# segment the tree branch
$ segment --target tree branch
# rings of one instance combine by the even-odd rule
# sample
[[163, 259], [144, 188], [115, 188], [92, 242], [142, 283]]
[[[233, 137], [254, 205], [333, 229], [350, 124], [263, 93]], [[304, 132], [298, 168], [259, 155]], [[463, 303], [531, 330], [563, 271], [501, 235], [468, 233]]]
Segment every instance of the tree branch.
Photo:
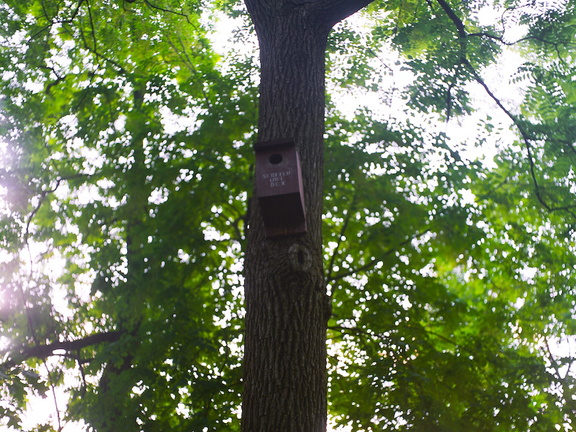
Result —
[[56, 350], [63, 350], [69, 353], [84, 348], [106, 342], [113, 342], [118, 341], [123, 332], [118, 331], [111, 331], [109, 332], [97, 333], [84, 338], [71, 341], [59, 341], [48, 344], [42, 344], [22, 349], [21, 352], [12, 359], [5, 363], [4, 366], [12, 367], [21, 362], [31, 358], [44, 359], [53, 355]]
[[92, 10], [89, 2], [87, 2], [87, 9], [89, 22], [91, 33], [88, 37], [92, 37], [92, 45], [88, 42], [87, 38], [82, 29], [79, 25], [79, 34], [84, 46], [88, 51], [92, 53], [98, 58], [102, 59], [106, 63], [112, 64], [123, 76], [128, 76], [127, 72], [121, 64], [113, 60], [106, 57], [99, 52], [98, 47], [98, 42], [96, 36], [96, 28], [95, 28], [92, 14]]
[[395, 246], [389, 249], [379, 256], [379, 257], [371, 259], [370, 261], [363, 265], [357, 268], [344, 272], [331, 276], [327, 278], [327, 282], [335, 281], [346, 277], [354, 275], [358, 273], [363, 272], [370, 270], [389, 256], [395, 252], [401, 247], [412, 242], [412, 240], [416, 239], [429, 232], [428, 229], [417, 233], [413, 236], [406, 239]]
[[356, 193], [354, 192], [350, 205], [345, 217], [344, 222], [339, 233], [338, 238], [337, 245], [333, 252], [332, 256], [328, 265], [328, 274], [326, 280], [332, 280], [333, 271], [336, 258], [338, 256], [340, 247], [342, 243], [344, 235], [346, 231], [351, 217], [355, 209]]
[[460, 38], [466, 38], [467, 34], [466, 33], [465, 27], [462, 21], [456, 14], [454, 11], [445, 0], [436, 0], [442, 8], [446, 14], [454, 24], [457, 30], [458, 34]]
[[152, 9], [160, 11], [164, 13], [168, 13], [180, 16], [181, 17], [185, 18], [188, 23], [189, 24], [197, 30], [198, 30], [198, 28], [190, 19], [189, 15], [182, 12], [180, 12], [164, 8], [154, 4], [147, 0], [145, 0], [145, 4], [151, 8]]
[[332, 26], [360, 10], [370, 4], [374, 0], [329, 0], [322, 3], [326, 3], [322, 10], [322, 14]]
[[[477, 83], [480, 84], [488, 95], [512, 122], [518, 130], [520, 134], [526, 150], [528, 159], [530, 176], [533, 184], [536, 198], [541, 205], [549, 212], [562, 211], [566, 211], [576, 218], [576, 214], [573, 210], [576, 206], [551, 206], [543, 197], [536, 173], [536, 166], [533, 155], [532, 140], [527, 130], [521, 122], [511, 111], [507, 109], [496, 95], [492, 91], [473, 66], [468, 59], [466, 49], [466, 40], [468, 36], [489, 36], [483, 33], [468, 34], [465, 26], [462, 20], [457, 16], [455, 12], [445, 0], [436, 0], [456, 28], [461, 48], [461, 61], [463, 65], [469, 69]], [[493, 38], [503, 43], [502, 39], [494, 36]]]
[[524, 146], [526, 150], [529, 164], [529, 171], [534, 187], [535, 194], [538, 201], [548, 212], [566, 211], [576, 218], [576, 214], [572, 211], [576, 206], [572, 205], [568, 206], [553, 206], [549, 205], [542, 195], [541, 192], [541, 188], [536, 173], [536, 165], [534, 159], [530, 136], [517, 117], [503, 105], [501, 101], [498, 99], [472, 65], [465, 58], [464, 62], [476, 80], [484, 89], [488, 95], [513, 123], [520, 133]]
[[375, 0], [243, 0], [254, 23], [264, 20], [276, 11], [286, 11], [290, 13], [295, 12], [299, 13], [303, 11], [314, 22], [326, 30], [330, 30], [334, 25], [368, 5]]

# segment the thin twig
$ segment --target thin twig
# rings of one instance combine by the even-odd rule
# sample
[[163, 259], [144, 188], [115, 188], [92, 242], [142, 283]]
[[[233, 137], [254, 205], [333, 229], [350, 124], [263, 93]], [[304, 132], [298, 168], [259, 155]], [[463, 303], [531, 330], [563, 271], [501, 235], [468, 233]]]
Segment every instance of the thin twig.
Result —
[[355, 207], [356, 195], [355, 190], [348, 210], [345, 217], [344, 222], [341, 227], [338, 237], [336, 248], [334, 250], [328, 265], [328, 274], [326, 278], [327, 282], [328, 281], [332, 280], [333, 271], [336, 258], [339, 252], [339, 249], [342, 243], [344, 235], [346, 231], [351, 217], [354, 212]]
[[153, 4], [149, 1], [145, 0], [145, 4], [149, 6], [152, 9], [158, 10], [164, 12], [164, 13], [168, 13], [180, 16], [185, 18], [187, 22], [197, 30], [198, 30], [197, 26], [193, 23], [191, 21], [188, 14], [183, 13], [164, 8]]
[[353, 269], [349, 271], [340, 273], [329, 278], [327, 278], [327, 282], [334, 281], [363, 272], [367, 271], [371, 269], [386, 258], [394, 253], [401, 247], [412, 242], [413, 240], [418, 238], [430, 231], [428, 228], [427, 230], [420, 232], [413, 236], [399, 243], [394, 247], [389, 249], [380, 256], [381, 257], [374, 258], [367, 263], [357, 268]]

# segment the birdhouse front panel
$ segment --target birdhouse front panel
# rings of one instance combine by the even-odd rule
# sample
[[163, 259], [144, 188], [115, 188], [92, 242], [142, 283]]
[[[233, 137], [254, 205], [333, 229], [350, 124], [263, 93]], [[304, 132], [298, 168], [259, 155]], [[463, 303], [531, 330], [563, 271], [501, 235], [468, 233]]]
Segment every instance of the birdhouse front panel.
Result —
[[294, 142], [290, 140], [280, 140], [278, 141], [262, 142], [255, 144], [256, 156], [256, 194], [258, 198], [264, 223], [268, 237], [293, 234], [306, 231], [305, 222], [305, 212], [300, 163]]

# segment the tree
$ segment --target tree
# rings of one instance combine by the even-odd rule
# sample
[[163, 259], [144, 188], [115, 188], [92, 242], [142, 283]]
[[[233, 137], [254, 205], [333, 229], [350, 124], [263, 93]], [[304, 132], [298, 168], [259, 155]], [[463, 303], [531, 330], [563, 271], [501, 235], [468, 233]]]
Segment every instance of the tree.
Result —
[[305, 3], [266, 1], [246, 1], [259, 38], [261, 69], [258, 140], [267, 141], [289, 137], [295, 141], [301, 160], [307, 230], [305, 235], [289, 236], [267, 240], [257, 202], [253, 200], [249, 223], [245, 264], [246, 270], [246, 339], [244, 364], [243, 431], [326, 431], [326, 329], [330, 308], [324, 281], [322, 247], [323, 147], [324, 117], [324, 85], [325, 75], [324, 58], [328, 33], [335, 23], [369, 3], [365, 0], [341, 1], [330, 0]]
[[[572, 430], [574, 421], [573, 353], [568, 350], [574, 327], [574, 163], [573, 1], [551, 6], [510, 2], [503, 6], [478, 2], [373, 2], [364, 10], [362, 25], [334, 24], [370, 2], [247, 2], [248, 12], [237, 2], [72, 0], [57, 3], [31, 0], [1, 4], [0, 101], [2, 223], [1, 230], [2, 413], [7, 425], [20, 430], [29, 395], [54, 392], [65, 386], [70, 397], [65, 409], [58, 401], [53, 425], [30, 426], [33, 430], [68, 429], [66, 421], [82, 421], [95, 430], [239, 430], [240, 397], [244, 383], [243, 429], [252, 430], [322, 430], [327, 402], [331, 422], [357, 430]], [[308, 231], [302, 235], [265, 240], [256, 198], [248, 198], [252, 183], [253, 142], [294, 138], [302, 160]], [[208, 37], [211, 24], [221, 12], [243, 23], [236, 36], [245, 47], [217, 55]], [[527, 53], [514, 69], [512, 83], [524, 89], [511, 101], [491, 81], [490, 66], [500, 60]], [[364, 106], [345, 116], [335, 108], [339, 87], [361, 96], [378, 95], [390, 108], [390, 115]], [[492, 163], [484, 163], [467, 152], [471, 144], [500, 146]], [[479, 123], [468, 143], [450, 135], [471, 117]], [[258, 66], [250, 46], [255, 27], [261, 56], [260, 104], [257, 109]], [[501, 7], [501, 20], [485, 23], [483, 12]], [[400, 69], [410, 70], [410, 83], [395, 89]], [[327, 48], [329, 93], [325, 99], [323, 57]], [[522, 25], [525, 33], [512, 39], [510, 23]], [[326, 327], [329, 339], [327, 376], [324, 366]], [[265, 402], [272, 415], [258, 413]], [[326, 130], [321, 129], [327, 105]]]

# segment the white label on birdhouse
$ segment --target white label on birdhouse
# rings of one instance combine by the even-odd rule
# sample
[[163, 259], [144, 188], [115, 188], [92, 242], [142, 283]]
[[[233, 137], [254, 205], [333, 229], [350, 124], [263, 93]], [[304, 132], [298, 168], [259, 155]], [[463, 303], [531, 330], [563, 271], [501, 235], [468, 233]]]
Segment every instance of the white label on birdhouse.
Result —
[[269, 180], [269, 184], [270, 188], [275, 188], [279, 187], [286, 186], [286, 178], [284, 177], [288, 177], [292, 174], [290, 170], [262, 174], [263, 178]]

